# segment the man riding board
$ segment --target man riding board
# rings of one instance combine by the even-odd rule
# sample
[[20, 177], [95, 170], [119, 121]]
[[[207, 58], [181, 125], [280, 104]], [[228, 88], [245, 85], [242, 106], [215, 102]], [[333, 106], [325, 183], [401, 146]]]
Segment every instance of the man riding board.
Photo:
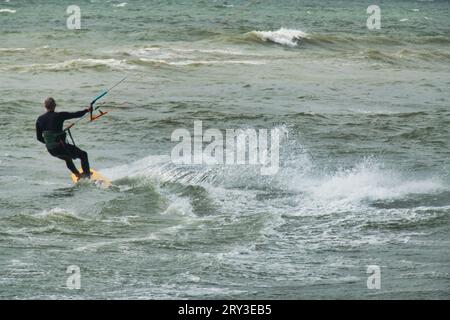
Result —
[[[55, 112], [56, 104], [54, 99], [50, 97], [45, 100], [44, 105], [47, 111], [36, 120], [36, 130], [37, 140], [45, 144], [48, 151], [51, 155], [65, 161], [68, 168], [78, 179], [85, 178], [90, 179], [90, 168], [88, 158], [88, 154], [74, 145], [66, 142], [66, 133], [63, 129], [63, 124], [65, 120], [79, 118], [92, 111], [93, 107], [91, 106], [81, 111], [70, 113], [72, 112]], [[83, 173], [79, 172], [73, 163], [73, 159], [80, 159]]]

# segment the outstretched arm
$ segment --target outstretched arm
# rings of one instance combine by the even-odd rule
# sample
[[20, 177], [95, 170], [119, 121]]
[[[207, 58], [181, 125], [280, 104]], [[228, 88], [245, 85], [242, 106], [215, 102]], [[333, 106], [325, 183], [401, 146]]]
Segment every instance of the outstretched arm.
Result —
[[76, 112], [60, 112], [59, 114], [59, 118], [60, 116], [62, 120], [66, 120], [70, 119], [79, 118], [83, 116], [88, 112], [89, 112], [89, 108], [86, 108], [86, 109]]

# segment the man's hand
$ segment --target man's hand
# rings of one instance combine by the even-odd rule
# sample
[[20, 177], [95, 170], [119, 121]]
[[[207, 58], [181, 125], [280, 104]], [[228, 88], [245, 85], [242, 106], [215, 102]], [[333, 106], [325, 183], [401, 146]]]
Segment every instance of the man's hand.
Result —
[[91, 103], [90, 106], [87, 108], [86, 109], [87, 112], [92, 112], [93, 110], [93, 106]]

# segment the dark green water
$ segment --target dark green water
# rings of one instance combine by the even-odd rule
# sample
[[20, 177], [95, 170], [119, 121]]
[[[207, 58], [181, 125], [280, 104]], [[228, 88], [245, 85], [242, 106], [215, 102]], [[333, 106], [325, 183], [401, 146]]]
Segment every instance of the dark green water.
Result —
[[[315, 298], [385, 299], [448, 298], [450, 291], [450, 220], [449, 156], [450, 152], [450, 5], [448, 1], [381, 1], [381, 30], [371, 31], [366, 28], [366, 1], [126, 1], [78, 1], [82, 14], [81, 31], [66, 29], [66, 9], [73, 1], [18, 1], [0, 2], [0, 297], [8, 299], [76, 299], [247, 298], [290, 299]], [[251, 165], [193, 166], [176, 165], [170, 162], [171, 133], [180, 127], [193, 131], [194, 120], [203, 120], [203, 128], [275, 128], [288, 134], [281, 144], [279, 173], [264, 177]], [[112, 179], [115, 187], [107, 191], [90, 185], [73, 186], [63, 162], [49, 156], [42, 145], [35, 140], [34, 121], [43, 112], [42, 101], [48, 96], [54, 96], [61, 110], [75, 111], [125, 75], [129, 78], [102, 101], [111, 114], [94, 123], [83, 122], [73, 130], [78, 145], [89, 152], [92, 166]], [[381, 290], [366, 289], [366, 265], [381, 266]], [[68, 290], [66, 268], [72, 264], [81, 268], [81, 290]]]

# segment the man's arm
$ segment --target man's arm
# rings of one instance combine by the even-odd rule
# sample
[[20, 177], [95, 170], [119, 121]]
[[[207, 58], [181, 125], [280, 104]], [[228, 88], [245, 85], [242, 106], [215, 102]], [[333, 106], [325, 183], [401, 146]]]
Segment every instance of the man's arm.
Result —
[[41, 142], [41, 143], [45, 143], [45, 141], [42, 135], [42, 130], [41, 130], [38, 122], [36, 122], [36, 134], [37, 140]]
[[75, 112], [60, 112], [58, 113], [59, 117], [63, 120], [73, 119], [75, 118], [79, 118], [85, 115], [89, 110], [89, 108], [87, 108], [81, 111]]

